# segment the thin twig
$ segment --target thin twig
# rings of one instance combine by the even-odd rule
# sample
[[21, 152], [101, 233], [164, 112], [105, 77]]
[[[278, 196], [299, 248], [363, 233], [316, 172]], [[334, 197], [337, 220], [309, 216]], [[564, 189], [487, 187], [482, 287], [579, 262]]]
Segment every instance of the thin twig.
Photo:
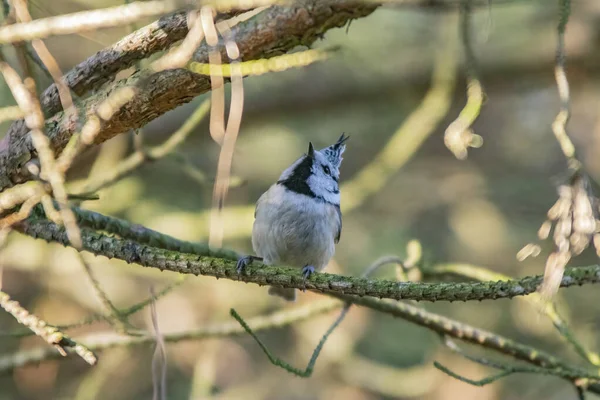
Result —
[[[327, 60], [333, 54], [338, 51], [337, 47], [326, 49], [316, 49], [306, 50], [294, 53], [277, 56], [267, 59], [263, 59], [241, 62], [238, 64], [241, 70], [241, 75], [246, 76], [257, 76], [272, 72], [279, 72], [294, 68], [304, 67], [319, 61]], [[208, 63], [191, 62], [188, 67], [192, 71], [198, 74], [205, 75], [228, 77], [232, 77], [234, 74], [235, 65], [229, 64], [216, 65]]]
[[25, 48], [26, 56], [30, 58], [46, 76], [48, 78], [52, 80], [53, 80], [53, 77], [49, 70], [48, 70], [43, 62], [33, 49], [28, 45], [26, 45]]
[[[344, 319], [353, 304], [347, 301], [338, 317], [327, 330], [314, 350], [310, 359], [305, 369], [303, 370], [294, 367], [272, 354], [265, 345], [256, 335], [237, 312], [232, 308], [230, 313], [240, 324], [248, 334], [250, 334], [267, 356], [269, 360], [273, 365], [278, 366], [295, 375], [301, 377], [306, 378], [311, 376], [316, 362], [324, 345], [328, 338]], [[385, 257], [375, 261], [363, 272], [362, 276], [367, 277], [379, 268], [392, 262], [401, 265], [404, 269], [404, 261], [395, 257]]]
[[[241, 123], [244, 104], [244, 91], [243, 78], [240, 65], [240, 51], [229, 29], [223, 23], [219, 30], [225, 41], [226, 54], [229, 59], [232, 72], [231, 83], [231, 98], [226, 128], [224, 124], [224, 85], [223, 78], [211, 74], [211, 80], [213, 100], [213, 105], [218, 104], [218, 112], [211, 112], [211, 135], [221, 146], [214, 185], [210, 227], [209, 246], [213, 248], [221, 248], [224, 234], [224, 227], [222, 213], [228, 191], [234, 150]], [[217, 30], [212, 17], [212, 8], [203, 7], [201, 17], [207, 37], [207, 42], [211, 47], [209, 58], [211, 65], [221, 63], [221, 56], [216, 47], [218, 41]], [[223, 128], [222, 137], [220, 137]]]
[[[557, 285], [567, 264], [572, 256], [583, 251], [588, 245], [593, 234], [597, 232], [593, 209], [591, 204], [584, 204], [590, 199], [585, 183], [587, 179], [581, 163], [577, 158], [575, 148], [567, 132], [566, 126], [570, 117], [570, 90], [565, 68], [565, 33], [571, 10], [571, 0], [559, 0], [559, 21], [557, 29], [556, 61], [554, 70], [556, 83], [560, 101], [560, 109], [552, 125], [554, 135], [559, 144], [567, 163], [571, 177], [569, 185], [561, 185], [557, 207], [550, 210], [548, 216], [555, 214], [558, 220], [554, 233], [556, 249], [547, 259], [545, 267], [545, 277], [538, 291], [546, 301], [551, 301], [557, 290]], [[592, 224], [589, 228], [590, 234], [581, 236], [572, 234], [576, 227], [581, 227], [575, 219], [579, 219], [577, 213], [581, 211], [580, 205], [582, 200], [585, 208], [590, 207], [589, 213], [592, 218]], [[581, 199], [576, 199], [578, 192], [582, 192]]]
[[[254, 332], [283, 327], [295, 323], [303, 321], [339, 308], [344, 304], [340, 301], [332, 299], [325, 299], [310, 304], [275, 312], [271, 314], [249, 318], [247, 322]], [[222, 337], [245, 334], [244, 328], [236, 321], [216, 323], [193, 330], [163, 334], [163, 338], [166, 343], [174, 343], [183, 341], [196, 340], [214, 337]], [[96, 334], [87, 336], [79, 339], [92, 351], [101, 351], [112, 348], [145, 345], [156, 343], [156, 337], [150, 334], [145, 336], [100, 335]], [[11, 371], [12, 369], [56, 358], [58, 354], [45, 348], [22, 351], [11, 355], [0, 357], [0, 373]]]
[[[32, 46], [43, 65], [45, 71], [49, 72], [54, 82], [58, 89], [59, 96], [63, 110], [70, 112], [74, 112], [73, 101], [69, 89], [64, 82], [62, 78], [63, 74], [56, 60], [49, 51], [43, 41], [39, 39], [36, 39], [31, 41]], [[12, 4], [15, 9], [17, 19], [21, 22], [31, 22], [32, 20], [31, 16], [28, 10], [26, 1], [22, 0], [13, 0]]]
[[597, 372], [592, 372], [587, 376], [582, 375], [580, 378], [574, 378], [571, 371], [562, 367], [546, 367], [515, 365], [506, 364], [471, 355], [463, 350], [451, 340], [445, 336], [444, 341], [445, 345], [454, 352], [469, 360], [484, 366], [494, 368], [503, 371], [499, 373], [480, 380], [473, 380], [465, 377], [453, 371], [434, 360], [434, 366], [441, 371], [454, 378], [477, 387], [485, 386], [507, 376], [518, 373], [531, 373], [539, 375], [551, 375], [559, 377], [571, 382], [576, 388], [584, 390], [580, 382], [589, 380], [598, 381]]
[[33, 209], [39, 202], [43, 200], [45, 196], [44, 192], [40, 192], [35, 194], [31, 197], [24, 200], [20, 206], [19, 211], [8, 215], [0, 220], [0, 229], [4, 230], [8, 230], [12, 228], [12, 226], [20, 222], [29, 217], [30, 214]]
[[478, 75], [478, 70], [477, 63], [473, 48], [472, 17], [472, 0], [461, 0], [460, 15], [461, 19], [460, 26], [461, 41], [464, 49], [467, 74], [467, 102], [457, 118], [448, 127], [445, 132], [444, 138], [444, 142], [447, 148], [459, 159], [465, 159], [468, 154], [468, 147], [479, 148], [483, 143], [481, 136], [475, 134], [472, 129], [473, 124], [479, 115], [484, 99], [484, 90]]
[[[166, 391], [167, 358], [165, 341], [159, 327], [155, 301], [152, 301], [150, 305], [150, 311], [155, 337], [156, 345], [152, 361], [153, 394], [153, 400], [167, 400]], [[151, 286], [150, 290], [151, 298], [155, 298], [154, 289]]]
[[186, 65], [192, 56], [194, 52], [204, 39], [204, 32], [200, 18], [195, 12], [188, 13], [188, 25], [191, 21], [191, 27], [188, 33], [182, 42], [177, 48], [173, 49], [156, 61], [154, 61], [150, 67], [153, 70], [157, 72], [162, 71], [167, 69], [180, 68]]
[[90, 365], [95, 365], [97, 361], [96, 356], [87, 347], [75, 342], [56, 328], [48, 325], [47, 323], [24, 309], [17, 301], [11, 300], [10, 296], [4, 292], [0, 290], [0, 307], [10, 314], [21, 324], [27, 327], [37, 335], [43, 339], [49, 344], [55, 347], [62, 356], [66, 356], [66, 352], [65, 348], [70, 347], [82, 358]]
[[[204, 6], [201, 10], [197, 22], [200, 23], [206, 35], [206, 42], [208, 49], [208, 62], [211, 90], [211, 100], [212, 104], [211, 109], [209, 130], [211, 136], [215, 142], [221, 145], [225, 134], [225, 104], [224, 81], [223, 77], [218, 72], [220, 66], [221, 68], [222, 60], [221, 53], [217, 47], [219, 43], [217, 31], [213, 17], [213, 11], [211, 7]], [[214, 214], [211, 210], [211, 219]]]
[[40, 196], [46, 192], [43, 182], [38, 181], [33, 181], [21, 184], [6, 190], [0, 193], [0, 214], [2, 214], [13, 209], [21, 204], [28, 199], [36, 196]]
[[499, 373], [480, 380], [473, 380], [465, 377], [454, 372], [437, 361], [434, 361], [434, 366], [441, 371], [452, 377], [456, 379], [474, 386], [478, 386], [479, 387], [487, 385], [516, 372], [508, 369], [503, 371]]
[[52, 188], [52, 192], [59, 203], [62, 221], [66, 228], [69, 238], [73, 245], [77, 249], [81, 247], [81, 239], [79, 230], [76, 224], [74, 215], [67, 205], [67, 194], [64, 185], [64, 176], [57, 168], [51, 147], [49, 138], [43, 133], [44, 123], [44, 118], [38, 100], [26, 86], [13, 68], [9, 66], [6, 62], [0, 60], [0, 71], [4, 77], [6, 82], [19, 106], [23, 109], [27, 116], [25, 120], [27, 125], [31, 130], [31, 140], [38, 154], [42, 169], [40, 175], [43, 178], [48, 180]]
[[86, 274], [92, 285], [96, 294], [104, 308], [104, 312], [106, 313], [106, 320], [112, 325], [118, 333], [127, 333], [127, 323], [125, 318], [121, 314], [120, 310], [116, 307], [114, 305], [107, 295], [94, 275], [90, 266], [85, 259], [82, 254], [78, 252], [77, 254], [80, 262], [82, 265]]
[[552, 369], [562, 369], [561, 376], [567, 379], [573, 380], [583, 377], [590, 377], [594, 376], [599, 379], [598, 371], [585, 369], [575, 366], [571, 366], [564, 361], [546, 352], [512, 340], [506, 337], [468, 325], [405, 303], [380, 300], [367, 297], [362, 297], [335, 295], [339, 300], [350, 301], [354, 304], [363, 306], [398, 317], [441, 334], [483, 347], [528, 363], [535, 366]]
[[566, 75], [565, 64], [566, 59], [565, 50], [565, 33], [571, 10], [570, 8], [571, 4], [571, 0], [559, 0], [559, 8], [560, 12], [559, 23], [557, 29], [558, 35], [556, 49], [555, 77], [560, 101], [560, 109], [552, 125], [553, 132], [569, 165], [569, 167], [576, 170], [580, 168], [580, 163], [576, 160], [575, 148], [566, 131], [566, 125], [570, 116], [570, 96], [569, 83]]
[[147, 162], [159, 160], [174, 151], [184, 142], [206, 115], [210, 106], [209, 100], [204, 100], [196, 109], [176, 132], [171, 135], [164, 143], [150, 149], [139, 149], [122, 161], [116, 166], [112, 168], [105, 174], [86, 183], [78, 194], [81, 195], [88, 195], [93, 194], [102, 189], [113, 184], [142, 166]]
[[[539, 293], [532, 293], [530, 296], [520, 297], [521, 300], [529, 302], [537, 309], [542, 311], [552, 322], [554, 326], [562, 337], [570, 343], [578, 354], [592, 365], [596, 366], [600, 366], [600, 356], [595, 352], [587, 350], [584, 345], [579, 342], [574, 333], [569, 327], [567, 323], [559, 314], [554, 303], [543, 301]], [[450, 274], [482, 281], [508, 281], [512, 279], [508, 276], [495, 272], [482, 267], [465, 264], [441, 264], [430, 269], [424, 270], [425, 274], [431, 274], [435, 275], [442, 274]]]
[[257, 343], [273, 365], [278, 366], [299, 377], [306, 378], [311, 376], [316, 362], [324, 345], [329, 337], [345, 317], [351, 305], [352, 304], [346, 304], [338, 317], [325, 333], [314, 350], [310, 359], [305, 369], [299, 369], [294, 367], [277, 357], [271, 354], [271, 353], [263, 342], [258, 338], [254, 332], [242, 318], [234, 309], [230, 309], [230, 313], [243, 328]]
[[18, 106], [9, 106], [1, 108], [0, 109], [0, 122], [2, 122], [10, 120], [16, 120], [24, 117], [25, 115], [22, 109]]
[[[296, 0], [293, 7], [281, 6], [272, 6], [250, 19], [237, 24], [235, 28], [236, 38], [240, 51], [240, 59], [246, 60], [257, 59], [277, 55], [296, 47], [300, 37], [303, 45], [310, 45], [322, 36], [323, 32], [337, 26], [343, 25], [346, 21], [369, 15], [376, 9], [378, 5], [366, 5], [357, 0], [327, 0], [315, 4], [310, 0]], [[140, 89], [136, 98], [124, 105], [112, 119], [102, 127], [102, 131], [96, 136], [94, 144], [99, 144], [117, 135], [140, 127], [159, 116], [181, 104], [186, 103], [196, 96], [210, 90], [209, 79], [184, 69], [172, 69], [149, 75], [140, 72], [100, 90], [82, 101], [80, 109], [85, 109], [85, 114], [91, 114], [96, 107], [116, 90], [128, 86], [135, 86]], [[11, 141], [10, 152], [7, 148], [0, 152], [0, 190], [33, 178], [20, 168], [23, 162], [37, 157], [31, 145], [24, 137], [28, 132], [18, 120], [11, 128]], [[53, 149], [59, 154], [71, 137], [79, 131], [79, 127], [70, 119], [59, 113], [47, 121], [47, 131], [52, 140]], [[207, 46], [202, 45], [194, 55], [195, 61], [208, 62]], [[298, 18], [297, 9], [303, 9], [302, 18]], [[336, 9], [336, 17], [332, 20], [332, 6]], [[94, 69], [95, 73], [102, 75], [101, 69]]]
[[454, 378], [469, 384], [480, 387], [494, 382], [506, 376], [518, 373], [532, 373], [540, 375], [552, 375], [560, 377], [572, 382], [577, 387], [577, 382], [583, 379], [595, 379], [594, 373], [589, 377], [577, 379], [573, 379], [571, 372], [566, 372], [566, 370], [560, 367], [556, 368], [548, 367], [513, 365], [489, 360], [485, 358], [471, 355], [462, 349], [448, 337], [444, 335], [443, 341], [446, 346], [454, 352], [469, 360], [484, 366], [493, 368], [503, 371], [499, 373], [480, 380], [473, 380], [465, 377], [453, 371], [434, 360], [434, 366], [443, 372]]
[[70, 34], [127, 24], [143, 18], [165, 14], [174, 10], [176, 6], [175, 1], [158, 1], [141, 1], [119, 6], [96, 10], [86, 11], [34, 20], [30, 22], [24, 22], [0, 27], [0, 43], [5, 44], [44, 38], [49, 36]]
[[[187, 276], [180, 276], [165, 287], [153, 297], [152, 296], [127, 308], [118, 311], [121, 317], [125, 319], [138, 312], [146, 308], [150, 304], [166, 295], [179, 286], [187, 280]], [[104, 314], [94, 314], [74, 323], [63, 325], [55, 325], [56, 328], [62, 331], [86, 326], [98, 321], [106, 320], [107, 316]], [[23, 331], [0, 332], [0, 336], [9, 337], [23, 337], [30, 336], [32, 333], [28, 330], [21, 330]], [[131, 336], [131, 331], [126, 332]], [[133, 335], [137, 337], [141, 335]]]

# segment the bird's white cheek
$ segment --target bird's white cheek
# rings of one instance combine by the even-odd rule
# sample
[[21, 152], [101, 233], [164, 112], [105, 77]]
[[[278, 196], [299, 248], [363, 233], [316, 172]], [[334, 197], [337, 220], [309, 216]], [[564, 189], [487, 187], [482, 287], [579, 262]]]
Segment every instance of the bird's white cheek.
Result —
[[340, 196], [339, 193], [333, 193], [328, 191], [322, 196], [326, 202], [333, 204], [339, 204], [340, 200]]

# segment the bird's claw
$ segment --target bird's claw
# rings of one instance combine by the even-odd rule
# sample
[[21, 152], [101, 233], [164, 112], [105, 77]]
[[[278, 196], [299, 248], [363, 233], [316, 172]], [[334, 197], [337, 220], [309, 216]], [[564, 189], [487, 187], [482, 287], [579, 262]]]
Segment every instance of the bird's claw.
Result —
[[239, 258], [236, 265], [236, 270], [238, 274], [241, 274], [247, 266], [249, 266], [255, 260], [263, 260], [261, 259], [263, 258], [255, 256], [250, 255]]
[[304, 285], [303, 292], [306, 292], [306, 280], [315, 272], [315, 268], [313, 266], [307, 265], [302, 269], [303, 281]]

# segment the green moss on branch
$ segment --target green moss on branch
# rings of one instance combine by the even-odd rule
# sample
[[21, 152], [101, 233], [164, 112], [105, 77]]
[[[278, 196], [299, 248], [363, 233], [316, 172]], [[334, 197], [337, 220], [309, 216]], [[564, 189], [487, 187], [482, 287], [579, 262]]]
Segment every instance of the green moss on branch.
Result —
[[[464, 301], [509, 298], [529, 294], [535, 291], [542, 280], [541, 276], [526, 277], [518, 280], [459, 283], [426, 283], [404, 282], [343, 276], [325, 273], [315, 273], [305, 283], [299, 270], [294, 268], [266, 266], [258, 264], [248, 267], [243, 274], [237, 274], [234, 260], [228, 257], [222, 258], [223, 250], [212, 251], [206, 247], [202, 247], [202, 251], [194, 254], [164, 249], [124, 238], [113, 237], [82, 227], [83, 249], [96, 255], [119, 259], [144, 266], [186, 274], [203, 275], [257, 284], [309, 290], [331, 294], [365, 296], [400, 300], [435, 301]], [[56, 242], [68, 246], [69, 242], [64, 228], [46, 220], [36, 219], [29, 219], [16, 227], [23, 233], [50, 242]], [[600, 281], [600, 266], [569, 268], [560, 285], [564, 287], [593, 283]]]

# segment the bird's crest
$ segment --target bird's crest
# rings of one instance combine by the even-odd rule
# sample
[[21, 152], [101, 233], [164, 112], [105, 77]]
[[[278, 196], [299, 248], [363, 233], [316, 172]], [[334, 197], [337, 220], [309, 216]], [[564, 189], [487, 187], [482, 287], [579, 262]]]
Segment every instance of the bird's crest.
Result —
[[[319, 151], [327, 157], [327, 159], [331, 164], [337, 168], [341, 165], [343, 158], [341, 157], [346, 148], [345, 142], [349, 137], [343, 133], [340, 137], [337, 142]], [[309, 154], [312, 147], [312, 143], [309, 146]]]

